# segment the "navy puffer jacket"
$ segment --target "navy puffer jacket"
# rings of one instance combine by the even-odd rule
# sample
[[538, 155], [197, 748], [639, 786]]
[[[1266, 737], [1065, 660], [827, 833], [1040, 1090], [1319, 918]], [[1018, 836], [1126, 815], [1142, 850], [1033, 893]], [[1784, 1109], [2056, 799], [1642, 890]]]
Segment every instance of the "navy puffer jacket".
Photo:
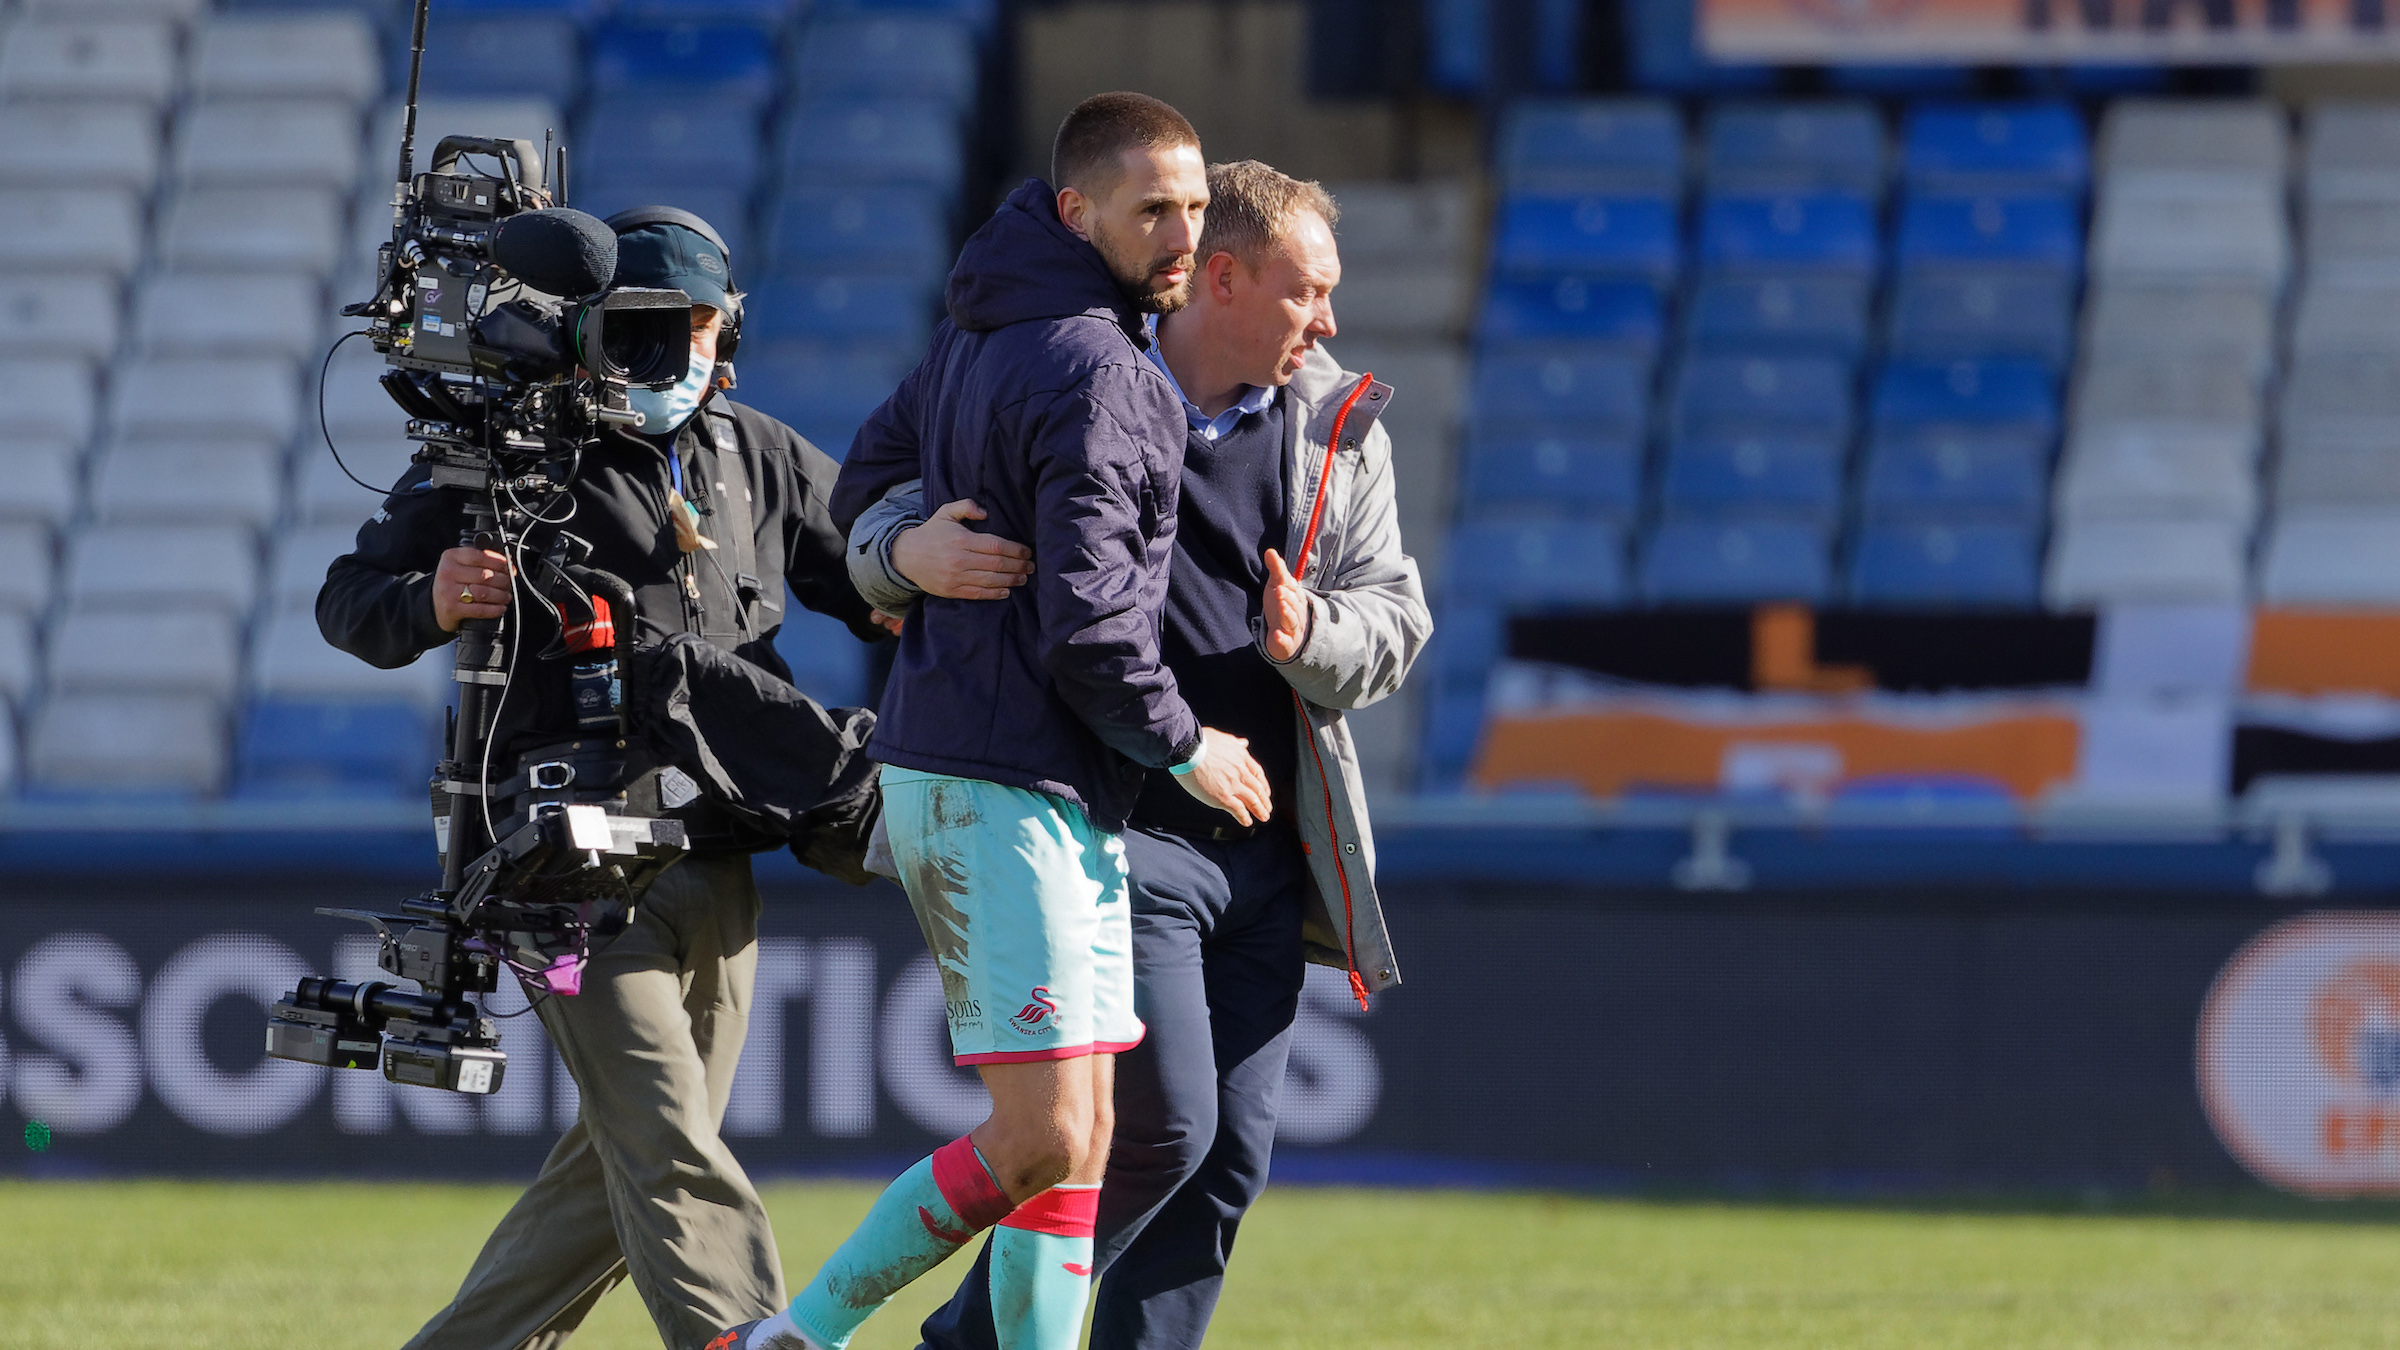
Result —
[[829, 506], [844, 531], [888, 490], [922, 474], [929, 503], [973, 498], [990, 516], [979, 528], [1033, 545], [1035, 578], [1004, 602], [926, 600], [904, 631], [869, 752], [884, 763], [1045, 791], [1078, 803], [1101, 829], [1121, 830], [1148, 768], [1163, 765], [1195, 743], [1200, 728], [1159, 657], [1160, 618], [1175, 527], [1186, 426], [1178, 396], [1143, 354], [1144, 335], [1097, 252], [1058, 221], [1053, 190], [1038, 180], [1025, 183], [966, 244], [948, 283], [948, 319], [937, 327], [927, 356], [857, 433]]

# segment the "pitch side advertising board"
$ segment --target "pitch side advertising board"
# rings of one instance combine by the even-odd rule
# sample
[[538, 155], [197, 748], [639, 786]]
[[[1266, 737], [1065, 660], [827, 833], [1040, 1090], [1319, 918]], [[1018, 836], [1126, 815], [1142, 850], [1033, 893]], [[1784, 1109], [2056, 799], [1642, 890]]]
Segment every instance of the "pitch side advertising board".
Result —
[[2107, 63], [2258, 64], [2400, 60], [2400, 24], [2380, 0], [1698, 0], [1700, 44], [1709, 57], [1726, 62], [1841, 63], [1983, 62], [2017, 64]]

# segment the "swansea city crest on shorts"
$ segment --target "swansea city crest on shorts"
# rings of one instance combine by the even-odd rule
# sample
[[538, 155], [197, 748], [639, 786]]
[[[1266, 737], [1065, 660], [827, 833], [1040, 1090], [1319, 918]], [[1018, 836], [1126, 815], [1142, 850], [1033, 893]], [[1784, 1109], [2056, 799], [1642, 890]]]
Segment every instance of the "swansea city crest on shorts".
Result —
[[1009, 1023], [1022, 1033], [1032, 1035], [1046, 1034], [1054, 1029], [1058, 1006], [1047, 987], [1037, 986], [1029, 990], [1029, 999], [1020, 1010], [1009, 1017]]

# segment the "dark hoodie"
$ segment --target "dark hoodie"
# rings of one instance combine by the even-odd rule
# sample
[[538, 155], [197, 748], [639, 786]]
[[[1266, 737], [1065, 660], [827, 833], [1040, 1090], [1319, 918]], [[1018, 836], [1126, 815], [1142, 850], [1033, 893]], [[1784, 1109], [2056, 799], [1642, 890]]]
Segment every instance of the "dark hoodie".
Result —
[[1061, 225], [1049, 185], [1031, 179], [967, 242], [947, 285], [948, 319], [936, 328], [928, 355], [857, 433], [829, 505], [843, 531], [892, 487], [922, 475], [930, 504], [973, 498], [989, 515], [977, 528], [1033, 544], [1035, 577], [1003, 602], [925, 600], [904, 631], [869, 751], [883, 763], [1044, 791], [1076, 802], [1101, 829], [1121, 830], [1145, 776], [1195, 744], [1200, 728], [1159, 657], [1160, 621], [1177, 514], [1185, 425], [1179, 397], [1142, 353], [1148, 340], [1096, 250]]

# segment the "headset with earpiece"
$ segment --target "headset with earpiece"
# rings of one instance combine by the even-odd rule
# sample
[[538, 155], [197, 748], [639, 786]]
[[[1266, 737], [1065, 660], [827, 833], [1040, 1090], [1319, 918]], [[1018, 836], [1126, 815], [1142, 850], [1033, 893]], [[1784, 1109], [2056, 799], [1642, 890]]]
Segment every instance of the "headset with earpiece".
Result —
[[719, 366], [729, 366], [740, 340], [744, 296], [733, 284], [733, 253], [723, 238], [706, 220], [691, 212], [668, 206], [649, 206], [628, 209], [607, 217], [604, 223], [618, 236], [653, 225], [672, 225], [687, 229], [699, 235], [715, 247], [726, 262], [728, 310], [718, 340], [717, 354]]

